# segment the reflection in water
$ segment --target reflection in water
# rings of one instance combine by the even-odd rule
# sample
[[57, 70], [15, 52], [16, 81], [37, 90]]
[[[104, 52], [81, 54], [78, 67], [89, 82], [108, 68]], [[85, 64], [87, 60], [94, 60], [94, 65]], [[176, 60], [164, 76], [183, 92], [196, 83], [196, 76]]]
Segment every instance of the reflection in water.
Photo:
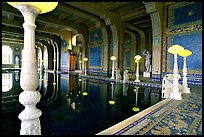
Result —
[[11, 90], [11, 89], [13, 85], [13, 82], [12, 79], [13, 81], [12, 77], [12, 73], [7, 73], [3, 74], [2, 72], [2, 92], [9, 92], [7, 91]]
[[123, 83], [123, 96], [127, 96], [127, 92], [129, 88], [129, 84], [125, 83]]
[[17, 69], [15, 72], [14, 70], [15, 76], [15, 80], [18, 81], [19, 79], [19, 71]]
[[[49, 135], [59, 135], [64, 134], [68, 135], [79, 134], [95, 134], [143, 110], [147, 108], [152, 104], [161, 101], [157, 97], [159, 97], [158, 89], [154, 89], [150, 87], [134, 86], [130, 84], [126, 83], [117, 83], [98, 80], [82, 78], [79, 78], [78, 75], [72, 75], [45, 73], [41, 73], [39, 78], [41, 78], [42, 88], [39, 87], [41, 95], [41, 101], [37, 104], [39, 109], [44, 113], [41, 118], [42, 124], [42, 134]], [[4, 133], [11, 134], [18, 134], [20, 129], [12, 127], [8, 129], [7, 127], [17, 121], [19, 121], [18, 116], [13, 113], [9, 117], [6, 112], [3, 116], [4, 120], [3, 122], [5, 126], [3, 127]], [[14, 106], [14, 103], [7, 103], [3, 110], [5, 113], [5, 109], [8, 110], [8, 106]], [[13, 82], [19, 83], [14, 78]], [[5, 96], [9, 92], [1, 94]], [[143, 100], [150, 103], [142, 103]], [[23, 105], [18, 102], [14, 102], [19, 103], [21, 107]], [[87, 95], [83, 94], [87, 92]]]
[[114, 82], [111, 82], [111, 96], [109, 102], [109, 104], [113, 105], [114, 103], [115, 105], [115, 100], [113, 99], [114, 89]]
[[139, 107], [137, 107], [138, 96], [138, 92], [139, 86], [135, 86], [134, 93], [135, 91], [135, 105], [132, 110], [136, 112], [140, 111], [139, 110]]

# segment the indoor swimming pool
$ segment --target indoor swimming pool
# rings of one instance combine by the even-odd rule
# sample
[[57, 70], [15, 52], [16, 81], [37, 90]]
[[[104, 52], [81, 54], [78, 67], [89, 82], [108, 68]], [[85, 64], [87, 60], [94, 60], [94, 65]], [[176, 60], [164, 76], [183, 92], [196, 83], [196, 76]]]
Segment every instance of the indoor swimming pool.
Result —
[[[39, 85], [37, 89], [41, 94], [41, 98], [36, 107], [42, 111], [42, 114], [40, 118], [41, 128], [41, 134], [44, 135], [88, 135], [86, 134], [94, 135], [132, 116], [161, 101], [161, 89], [154, 87], [135, 86], [130, 84], [126, 84], [114, 82], [85, 78], [81, 77], [77, 74], [63, 74], [47, 73], [39, 74]], [[20, 86], [20, 70], [4, 71], [2, 69], [2, 134], [4, 135], [19, 134], [21, 121], [17, 118], [19, 114], [25, 107], [18, 102], [18, 95], [23, 91]]]

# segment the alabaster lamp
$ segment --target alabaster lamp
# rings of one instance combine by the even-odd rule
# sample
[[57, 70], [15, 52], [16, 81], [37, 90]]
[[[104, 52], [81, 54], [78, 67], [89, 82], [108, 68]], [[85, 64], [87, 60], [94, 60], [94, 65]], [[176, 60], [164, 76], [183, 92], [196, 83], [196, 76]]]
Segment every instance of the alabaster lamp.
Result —
[[35, 90], [38, 86], [38, 79], [37, 62], [36, 58], [35, 39], [35, 30], [36, 26], [35, 24], [35, 20], [38, 14], [41, 14], [49, 12], [56, 8], [58, 4], [58, 2], [7, 2], [7, 3], [15, 8], [17, 8], [22, 14], [24, 18], [23, 29], [24, 27], [24, 47], [22, 51], [22, 64], [20, 80], [20, 85], [21, 87], [24, 91], [20, 93], [19, 98], [19, 102], [25, 106], [25, 108], [18, 116], [21, 121], [21, 126], [20, 135], [41, 135], [41, 129], [39, 117], [40, 117], [42, 113], [38, 108], [37, 110], [36, 105], [40, 100], [41, 96], [39, 92]]
[[179, 79], [180, 75], [178, 73], [178, 69], [177, 56], [180, 51], [184, 50], [184, 48], [182, 46], [178, 45], [175, 45], [171, 46], [168, 50], [168, 52], [174, 55], [174, 61], [173, 76], [173, 90], [170, 95], [170, 97], [171, 99], [180, 100], [182, 99], [181, 93], [179, 91], [179, 86], [178, 88], [179, 83]]
[[187, 80], [187, 71], [186, 58], [192, 54], [193, 53], [189, 50], [186, 49], [181, 51], [178, 53], [178, 55], [183, 57], [184, 62], [183, 63], [183, 85], [182, 83], [183, 89], [183, 93], [190, 93], [190, 88], [188, 87]]
[[115, 79], [114, 75], [114, 71], [115, 67], [114, 66], [114, 62], [116, 59], [116, 57], [115, 56], [111, 56], [110, 59], [111, 61], [112, 59], [112, 74], [111, 79]]
[[84, 71], [85, 71], [84, 75], [87, 75], [86, 64], [86, 63], [88, 60], [88, 58], [86, 57], [82, 60], [84, 60]]
[[140, 82], [139, 77], [139, 59], [140, 61], [142, 57], [140, 55], [136, 55], [134, 58], [137, 66], [136, 67], [136, 77], [135, 82]]

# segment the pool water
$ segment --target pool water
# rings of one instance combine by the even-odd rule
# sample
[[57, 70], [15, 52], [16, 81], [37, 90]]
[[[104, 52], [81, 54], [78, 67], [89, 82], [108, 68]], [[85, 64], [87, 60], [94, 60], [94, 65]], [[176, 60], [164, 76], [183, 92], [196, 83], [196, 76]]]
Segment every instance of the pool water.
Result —
[[[39, 85], [37, 89], [41, 94], [41, 99], [37, 106], [42, 112], [40, 119], [41, 127], [41, 135], [94, 135], [122, 121], [161, 101], [161, 88], [151, 87], [137, 86], [126, 84], [83, 78], [78, 75], [62, 74], [45, 73], [43, 74], [39, 74]], [[20, 125], [21, 121], [18, 118], [19, 113], [24, 109], [23, 105], [18, 102], [18, 95], [23, 91], [20, 87], [20, 79], [16, 79], [16, 74], [20, 76], [20, 72], [10, 72], [2, 72], [2, 134], [5, 135], [20, 134]], [[8, 73], [12, 80], [8, 80]], [[10, 86], [8, 86], [11, 81]]]

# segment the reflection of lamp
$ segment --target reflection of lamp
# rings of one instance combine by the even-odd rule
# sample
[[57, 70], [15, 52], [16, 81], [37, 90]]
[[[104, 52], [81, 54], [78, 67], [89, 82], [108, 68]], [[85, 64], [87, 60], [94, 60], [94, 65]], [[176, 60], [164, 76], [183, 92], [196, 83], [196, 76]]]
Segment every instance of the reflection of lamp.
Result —
[[20, 93], [19, 98], [19, 102], [25, 106], [25, 109], [20, 113], [18, 117], [22, 121], [21, 126], [20, 134], [23, 135], [40, 135], [41, 133], [41, 129], [39, 117], [41, 116], [42, 112], [38, 109], [36, 107], [37, 102], [41, 101], [40, 100], [41, 95], [40, 94], [36, 89], [38, 86], [38, 78], [37, 63], [36, 59], [35, 38], [35, 30], [36, 26], [35, 24], [35, 20], [38, 14], [40, 14], [52, 11], [57, 6], [58, 2], [9, 2], [7, 3], [14, 7], [18, 9], [22, 14], [24, 18], [24, 24], [23, 22], [24, 32], [24, 47], [22, 53], [22, 66], [20, 79], [20, 83], [21, 87], [24, 91]]
[[111, 79], [114, 79], [114, 62], [116, 59], [116, 57], [115, 56], [111, 56], [110, 58], [112, 61], [112, 75]]
[[137, 63], [136, 70], [136, 77], [135, 82], [140, 82], [139, 77], [139, 61], [142, 57], [140, 55], [136, 55], [134, 58], [136, 63]]
[[87, 75], [86, 67], [86, 63], [88, 60], [88, 58], [86, 56], [83, 60], [85, 61], [84, 66], [84, 71], [85, 71], [84, 75]]
[[183, 57], [184, 62], [183, 63], [183, 85], [182, 83], [183, 87], [183, 93], [190, 93], [190, 88], [188, 88], [187, 79], [187, 72], [186, 61], [186, 57], [190, 56], [192, 53], [191, 51], [186, 49], [187, 50], [183, 50], [178, 53], [178, 55]]
[[113, 99], [114, 86], [114, 84], [115, 83], [111, 82], [111, 98], [109, 102], [109, 104], [113, 105], [114, 103], [115, 105], [115, 101]]
[[81, 93], [85, 96], [89, 95], [88, 94], [86, 91], [86, 80], [85, 78], [83, 82], [84, 82], [83, 86], [84, 85], [82, 88], [82, 92], [84, 93]]
[[134, 90], [135, 94], [135, 105], [132, 109], [133, 111], [138, 112], [139, 110], [139, 108], [137, 106], [138, 95], [138, 91], [139, 87], [137, 86], [136, 85]]
[[180, 100], [182, 99], [181, 94], [179, 91], [179, 86], [178, 88], [179, 80], [180, 75], [178, 73], [178, 69], [177, 58], [177, 54], [181, 51], [185, 49], [181, 46], [179, 45], [174, 45], [172, 46], [168, 49], [168, 51], [169, 53], [174, 54], [174, 62], [173, 77], [173, 90], [170, 95], [170, 98], [173, 99]]

